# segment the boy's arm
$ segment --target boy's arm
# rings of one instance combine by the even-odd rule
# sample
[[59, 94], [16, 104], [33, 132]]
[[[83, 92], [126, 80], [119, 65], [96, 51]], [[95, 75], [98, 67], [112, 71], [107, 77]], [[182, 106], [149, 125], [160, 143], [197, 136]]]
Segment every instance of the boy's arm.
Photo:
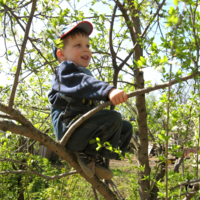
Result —
[[52, 85], [52, 89], [50, 93], [49, 94], [49, 99], [52, 104], [58, 101], [59, 96], [59, 92], [71, 97], [77, 97], [83, 99], [101, 100], [105, 101], [109, 100], [108, 98], [108, 94], [114, 87], [102, 81], [100, 81], [93, 77], [83, 72], [76, 66], [72, 63], [66, 62], [62, 62], [57, 69], [57, 76], [55, 75], [53, 76]]
[[110, 90], [108, 94], [108, 97], [113, 104], [113, 105], [117, 105], [121, 103], [126, 102], [128, 98], [126, 93], [122, 90], [116, 89], [114, 88]]

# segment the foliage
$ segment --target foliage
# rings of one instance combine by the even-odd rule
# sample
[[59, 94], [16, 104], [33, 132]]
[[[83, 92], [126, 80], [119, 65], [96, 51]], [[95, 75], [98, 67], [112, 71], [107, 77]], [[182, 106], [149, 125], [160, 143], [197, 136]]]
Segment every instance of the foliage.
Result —
[[[64, 25], [69, 25], [73, 22], [84, 20], [90, 20], [94, 26], [94, 31], [90, 38], [93, 56], [90, 68], [96, 77], [128, 92], [151, 87], [156, 89], [157, 85], [153, 85], [151, 81], [145, 82], [143, 74], [147, 68], [156, 69], [162, 76], [161, 82], [169, 82], [169, 85], [160, 85], [160, 95], [138, 95], [133, 99], [129, 99], [127, 104], [116, 108], [128, 119], [133, 116], [136, 120], [132, 122], [135, 131], [139, 132], [140, 149], [137, 153], [139, 165], [138, 181], [139, 190], [136, 186], [134, 173], [130, 175], [130, 184], [125, 186], [131, 190], [130, 198], [146, 199], [150, 189], [152, 178], [157, 169], [150, 170], [148, 154], [148, 140], [156, 143], [160, 146], [168, 148], [168, 142], [171, 149], [168, 154], [182, 156], [183, 148], [199, 146], [199, 68], [199, 22], [200, 14], [198, 1], [176, 1], [171, 2], [165, 1], [133, 1], [129, 0], [117, 1], [101, 1], [97, 0], [87, 1], [64, 1], [54, 0], [10, 1], [0, 0], [0, 40], [2, 44], [1, 52], [0, 75], [1, 82], [0, 89], [0, 135], [1, 139], [0, 158], [14, 159], [32, 165], [31, 160], [36, 160], [48, 175], [58, 174], [70, 169], [53, 167], [52, 163], [43, 158], [32, 154], [32, 148], [38, 151], [39, 143], [33, 140], [41, 142], [53, 150], [59, 145], [51, 138], [55, 139], [51, 122], [47, 95], [50, 88], [51, 77], [58, 63], [53, 57], [51, 51], [51, 45], [59, 46], [60, 41], [54, 39], [54, 35], [58, 35]], [[26, 198], [61, 198], [65, 195], [72, 195], [68, 198], [85, 198], [87, 191], [82, 195], [78, 187], [87, 188], [89, 183], [82, 181], [79, 175], [73, 175], [73, 180], [71, 177], [49, 182], [35, 176], [16, 174], [9, 174], [1, 178], [3, 184], [1, 188], [3, 198], [15, 198], [23, 192]], [[182, 176], [169, 171], [169, 177], [175, 181], [169, 183], [169, 187], [195, 177], [191, 170], [184, 168], [184, 161]], [[167, 183], [155, 179], [156, 185], [159, 189], [159, 195], [164, 197], [178, 194], [178, 192], [168, 192]], [[0, 171], [19, 170], [20, 165], [12, 162], [1, 162]], [[169, 156], [162, 153], [160, 159], [165, 162]], [[172, 87], [173, 80], [177, 80], [178, 84]], [[188, 86], [183, 82], [190, 78], [194, 80], [188, 81]], [[23, 144], [27, 144], [28, 148], [22, 148]], [[187, 74], [189, 78], [182, 78]], [[128, 177], [122, 175], [121, 179]], [[40, 183], [41, 187], [36, 186]], [[145, 169], [140, 171], [141, 167]]]

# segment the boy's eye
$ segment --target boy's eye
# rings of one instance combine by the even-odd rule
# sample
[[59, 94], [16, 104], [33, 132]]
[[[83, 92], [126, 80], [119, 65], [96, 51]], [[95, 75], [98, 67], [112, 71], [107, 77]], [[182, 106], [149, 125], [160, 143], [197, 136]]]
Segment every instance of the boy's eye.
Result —
[[90, 45], [87, 45], [88, 50], [90, 47]]
[[82, 45], [80, 44], [76, 44], [76, 46], [80, 47]]

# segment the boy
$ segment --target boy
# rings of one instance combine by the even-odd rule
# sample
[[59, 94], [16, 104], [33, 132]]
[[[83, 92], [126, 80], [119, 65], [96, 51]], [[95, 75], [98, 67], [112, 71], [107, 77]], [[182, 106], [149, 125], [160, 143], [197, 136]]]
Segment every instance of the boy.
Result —
[[[62, 32], [62, 36], [58, 37], [62, 40], [64, 45], [62, 49], [53, 48], [53, 55], [60, 63], [56, 70], [52, 80], [52, 88], [48, 96], [51, 104], [51, 113], [54, 130], [57, 140], [61, 140], [66, 131], [74, 121], [74, 118], [77, 118], [95, 107], [97, 101], [106, 101], [110, 100], [115, 105], [125, 102], [127, 99], [127, 94], [122, 90], [118, 90], [104, 82], [95, 79], [87, 68], [91, 59], [91, 55], [89, 37], [93, 29], [92, 24], [86, 21], [83, 21], [72, 27], [65, 27]], [[114, 176], [112, 172], [105, 164], [102, 158], [117, 159], [117, 154], [103, 147], [98, 151], [96, 151], [97, 144], [89, 142], [93, 139], [99, 138], [102, 145], [107, 141], [115, 148], [119, 147], [123, 155], [127, 148], [127, 147], [132, 136], [132, 125], [128, 122], [122, 120], [120, 113], [113, 110], [101, 110], [83, 123], [76, 129], [66, 144], [66, 148], [74, 152], [77, 158], [78, 163], [86, 175], [91, 178], [96, 174], [97, 177], [101, 179], [110, 179]]]

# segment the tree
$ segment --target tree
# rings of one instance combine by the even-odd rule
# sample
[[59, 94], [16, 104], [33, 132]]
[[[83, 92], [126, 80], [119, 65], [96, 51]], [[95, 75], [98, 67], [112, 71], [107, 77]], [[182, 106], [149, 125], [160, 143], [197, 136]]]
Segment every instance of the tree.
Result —
[[[29, 1], [10, 1], [0, 0], [1, 34], [4, 46], [3, 58], [1, 68], [1, 77], [5, 76], [10, 80], [7, 85], [2, 85], [0, 91], [0, 109], [1, 113], [0, 130], [18, 135], [38, 141], [56, 153], [66, 161], [92, 185], [106, 199], [116, 199], [115, 195], [106, 185], [96, 178], [90, 179], [82, 172], [72, 153], [63, 147], [59, 142], [55, 141], [50, 118], [47, 94], [50, 87], [50, 76], [58, 64], [51, 54], [51, 43], [54, 34], [61, 30], [61, 25], [67, 25], [74, 21], [79, 21], [85, 19], [91, 20], [97, 32], [91, 39], [91, 43], [93, 55], [93, 60], [90, 67], [99, 78], [108, 82], [112, 82], [115, 87], [123, 87], [127, 92], [135, 90], [129, 97], [136, 96], [137, 119], [139, 135], [139, 140], [137, 156], [139, 164], [142, 170], [138, 170], [140, 199], [157, 199], [157, 190], [152, 190], [153, 186], [158, 187], [150, 179], [151, 170], [149, 165], [148, 152], [148, 130], [145, 93], [167, 87], [163, 94], [163, 101], [166, 107], [166, 128], [164, 133], [167, 150], [168, 142], [171, 85], [193, 78], [198, 81], [199, 45], [199, 18], [198, 1], [179, 2], [175, 0], [171, 6], [166, 0], [158, 1], [138, 1], [124, 0], [100, 1], [96, 0], [88, 1], [89, 12], [85, 12], [75, 7], [79, 4], [68, 1], [60, 1], [56, 0], [48, 1], [33, 0]], [[146, 67], [154, 67], [162, 71], [165, 83], [145, 88], [145, 81], [143, 75]], [[109, 14], [99, 13], [93, 9], [93, 5], [99, 4], [109, 10]], [[173, 70], [175, 60], [179, 65], [177, 71]], [[169, 195], [166, 181], [166, 197]], [[184, 10], [179, 6], [183, 2]], [[166, 150], [166, 159], [169, 154]], [[158, 182], [161, 177], [155, 178]], [[111, 105], [108, 102], [105, 106]]]

